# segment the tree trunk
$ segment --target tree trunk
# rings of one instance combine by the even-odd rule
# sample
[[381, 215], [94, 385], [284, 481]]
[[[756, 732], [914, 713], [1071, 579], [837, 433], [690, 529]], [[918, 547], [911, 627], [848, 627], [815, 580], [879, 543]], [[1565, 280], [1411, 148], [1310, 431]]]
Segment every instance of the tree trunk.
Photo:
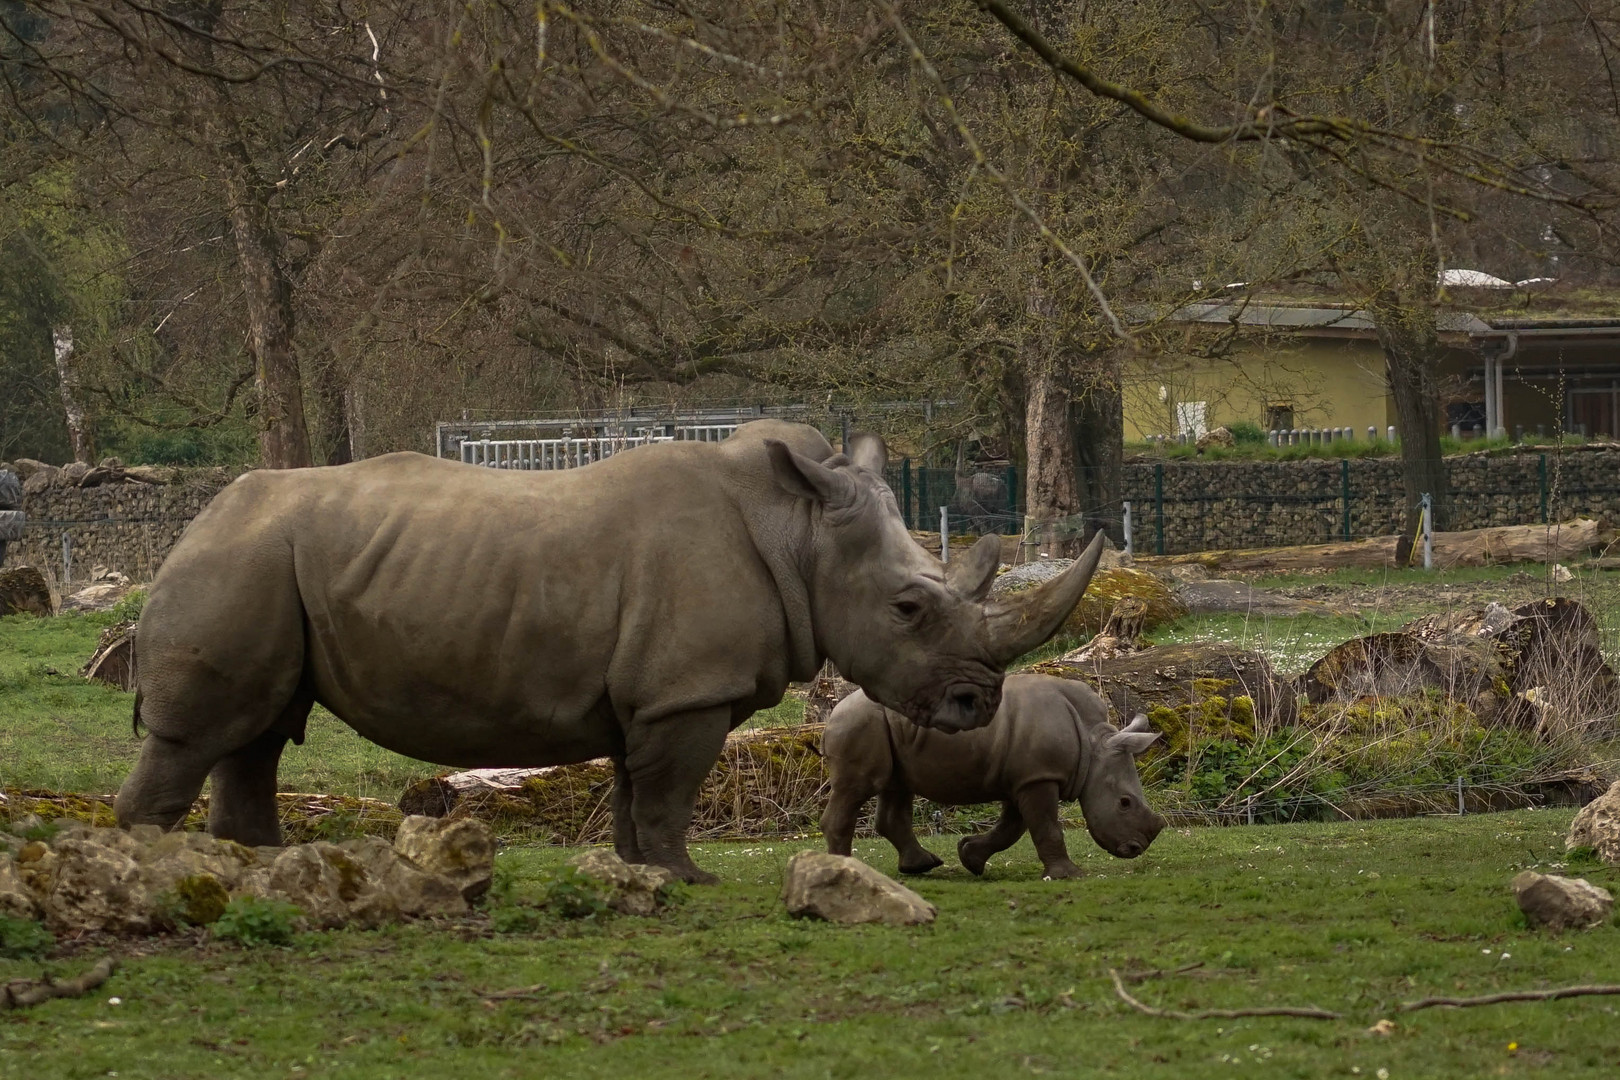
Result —
[[1076, 483], [1075, 444], [1070, 418], [1070, 398], [1052, 357], [1034, 357], [1027, 376], [1026, 447], [1027, 456], [1026, 537], [1038, 545], [1038, 552], [1055, 557], [1075, 555], [1079, 550], [1081, 532], [1070, 519], [1081, 509]]
[[1080, 542], [1088, 541], [1097, 530], [1105, 531], [1117, 546], [1124, 546], [1122, 513], [1123, 403], [1115, 357], [1110, 356], [1088, 357], [1086, 376], [1080, 384], [1078, 398], [1071, 398], [1071, 421], [1075, 446], [1078, 500], [1085, 515], [1085, 530]]
[[293, 341], [294, 319], [291, 284], [280, 261], [278, 238], [272, 226], [266, 190], [253, 174], [244, 152], [227, 172], [227, 189], [231, 206], [231, 221], [244, 282], [249, 328], [249, 342], [254, 361], [259, 402], [260, 438], [262, 465], [269, 468], [298, 468], [313, 464], [303, 405], [301, 379]]
[[52, 330], [53, 348], [61, 398], [74, 461], [94, 465], [94, 448], [81, 395], [77, 369], [73, 360], [74, 341], [71, 325], [63, 324]]
[[1434, 530], [1449, 530], [1452, 519], [1448, 479], [1440, 447], [1441, 409], [1435, 375], [1441, 354], [1433, 306], [1408, 303], [1390, 291], [1380, 295], [1373, 305], [1376, 332], [1386, 360], [1388, 381], [1396, 408], [1406, 505], [1405, 534], [1412, 535], [1417, 531], [1422, 493], [1431, 494]]

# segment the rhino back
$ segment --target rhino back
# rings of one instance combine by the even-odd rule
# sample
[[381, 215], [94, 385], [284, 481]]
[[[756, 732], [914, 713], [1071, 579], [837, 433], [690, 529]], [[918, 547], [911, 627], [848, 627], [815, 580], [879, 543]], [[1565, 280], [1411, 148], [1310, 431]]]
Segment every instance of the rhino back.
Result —
[[1059, 782], [1064, 798], [1076, 797], [1071, 791], [1083, 754], [1076, 726], [1074, 705], [1040, 676], [1014, 675], [1005, 679], [1000, 707], [990, 725], [971, 731], [947, 733], [917, 726], [895, 712], [885, 710], [898, 771], [910, 791], [943, 804], [956, 805], [1007, 799], [1026, 784], [1049, 781]]
[[639, 448], [584, 468], [551, 473], [506, 472], [400, 453], [337, 468], [250, 474], [231, 486], [197, 519], [155, 582], [152, 600], [172, 636], [195, 637], [209, 627], [292, 601], [302, 610], [307, 668], [317, 699], [370, 739], [405, 753], [453, 764], [540, 764], [615, 751], [619, 725], [631, 717], [780, 695], [786, 683], [783, 607], [728, 488], [734, 471], [711, 444], [680, 444]]

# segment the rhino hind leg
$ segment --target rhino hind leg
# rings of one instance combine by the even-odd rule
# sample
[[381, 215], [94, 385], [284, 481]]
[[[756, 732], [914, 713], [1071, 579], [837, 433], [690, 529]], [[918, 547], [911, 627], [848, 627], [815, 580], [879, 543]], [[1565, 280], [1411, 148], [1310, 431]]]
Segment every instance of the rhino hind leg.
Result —
[[120, 787], [115, 800], [115, 815], [119, 825], [154, 824], [168, 831], [180, 824], [195, 801], [210, 770], [219, 759], [217, 751], [206, 745], [168, 738], [149, 732], [144, 738], [137, 765]]
[[1011, 801], [1003, 802], [1002, 814], [997, 822], [988, 832], [962, 838], [958, 843], [958, 856], [964, 867], [977, 876], [982, 875], [990, 858], [1014, 845], [1025, 833], [1025, 824], [1017, 804]]
[[910, 875], [924, 874], [943, 864], [943, 860], [922, 846], [915, 835], [912, 823], [912, 792], [889, 788], [878, 794], [877, 829], [899, 852], [899, 872]]
[[[626, 767], [631, 779], [630, 809], [636, 843], [645, 862], [666, 868], [688, 884], [712, 884], [719, 879], [693, 864], [687, 849], [687, 833], [701, 784], [719, 757], [732, 722], [729, 705], [666, 716], [652, 721], [633, 720], [626, 737]], [[615, 828], [616, 840], [622, 834]]]
[[1030, 832], [1035, 848], [1044, 866], [1043, 877], [1055, 880], [1082, 876], [1080, 868], [1070, 860], [1063, 834], [1058, 786], [1054, 781], [1028, 785], [1017, 792], [1016, 798], [1019, 809]]

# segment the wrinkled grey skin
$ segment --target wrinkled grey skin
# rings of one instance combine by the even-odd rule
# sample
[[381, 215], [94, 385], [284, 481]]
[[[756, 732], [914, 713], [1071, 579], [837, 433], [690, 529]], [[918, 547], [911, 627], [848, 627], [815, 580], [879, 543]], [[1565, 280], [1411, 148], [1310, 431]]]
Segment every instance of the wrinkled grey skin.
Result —
[[688, 859], [685, 836], [699, 786], [732, 727], [781, 699], [789, 680], [810, 680], [827, 657], [874, 696], [920, 723], [951, 731], [983, 725], [995, 714], [1005, 662], [1056, 631], [1085, 586], [1074, 574], [1024, 601], [984, 600], [995, 569], [995, 537], [953, 565], [949, 583], [940, 563], [911, 540], [882, 476], [882, 440], [862, 436], [848, 460], [811, 427], [761, 420], [722, 443], [669, 443], [633, 449], [582, 468], [556, 472], [499, 471], [403, 453], [332, 468], [252, 472], [228, 486], [190, 526], [157, 575], [139, 623], [136, 722], [148, 730], [137, 766], [117, 795], [118, 821], [174, 826], [211, 776], [210, 831], [251, 845], [280, 842], [274, 797], [278, 759], [287, 740], [301, 741], [310, 706], [318, 701], [363, 736], [400, 753], [451, 766], [543, 766], [611, 756], [617, 765], [613, 804], [616, 847], [626, 860], [663, 865], [688, 881], [713, 880]]
[[1003, 815], [989, 832], [960, 840], [957, 851], [964, 866], [981, 875], [989, 857], [1012, 846], [1028, 829], [1048, 878], [1072, 878], [1081, 872], [1068, 857], [1060, 817], [1059, 801], [1079, 799], [1089, 832], [1100, 847], [1119, 857], [1134, 858], [1146, 850], [1166, 822], [1147, 805], [1134, 760], [1158, 739], [1140, 715], [1122, 732], [1108, 722], [1106, 703], [1089, 687], [1074, 681], [1039, 675], [1012, 675], [1005, 680], [1001, 707], [990, 726], [947, 736], [915, 726], [858, 692], [843, 700], [830, 716], [822, 747], [832, 780], [832, 794], [821, 824], [830, 853], [849, 855], [856, 819], [867, 800], [878, 795], [877, 830], [898, 849], [902, 873], [925, 873], [943, 862], [920, 845], [913, 831], [911, 801], [916, 794], [947, 806], [1002, 801]]

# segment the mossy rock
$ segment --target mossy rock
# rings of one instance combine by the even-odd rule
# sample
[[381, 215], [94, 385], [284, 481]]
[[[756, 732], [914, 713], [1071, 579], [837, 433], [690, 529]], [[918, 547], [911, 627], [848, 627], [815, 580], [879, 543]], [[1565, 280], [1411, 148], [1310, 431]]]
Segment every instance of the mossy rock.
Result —
[[[1114, 567], [1096, 570], [1084, 595], [1062, 627], [1062, 632], [1079, 637], [1092, 635], [1100, 631], [1118, 600], [1128, 596], [1141, 600], [1147, 608], [1141, 628], [1145, 631], [1187, 615], [1186, 608], [1176, 599], [1167, 583], [1154, 573], [1127, 567]], [[1024, 592], [1041, 582], [1031, 581], [1006, 589], [1008, 593]]]

